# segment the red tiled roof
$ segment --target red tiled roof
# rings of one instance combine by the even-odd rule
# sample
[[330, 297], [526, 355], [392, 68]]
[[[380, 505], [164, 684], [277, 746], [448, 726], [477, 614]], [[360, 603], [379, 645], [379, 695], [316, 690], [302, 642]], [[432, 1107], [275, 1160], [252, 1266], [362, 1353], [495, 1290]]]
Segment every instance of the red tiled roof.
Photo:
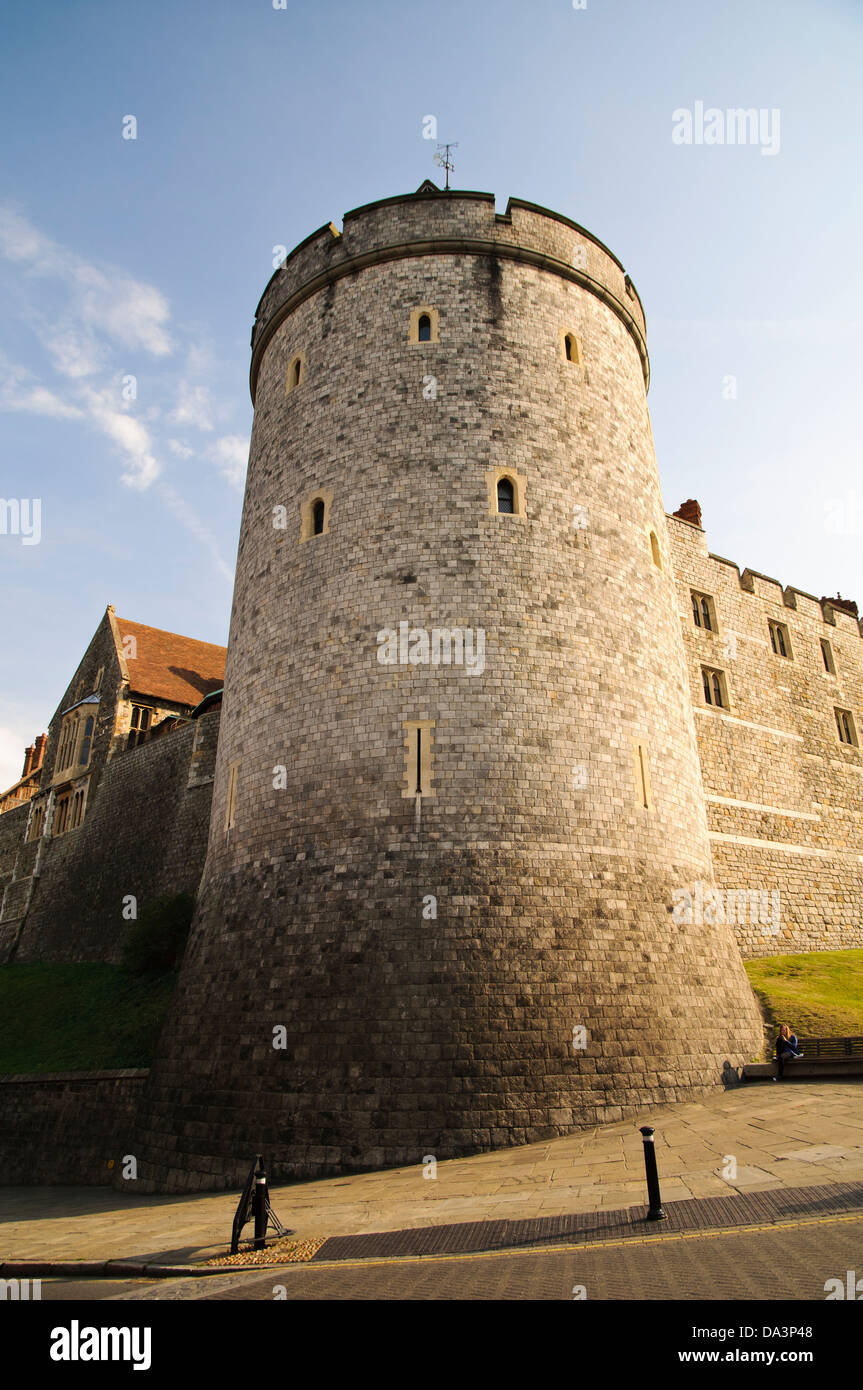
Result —
[[[195, 707], [206, 695], [224, 684], [226, 648], [154, 628], [117, 617], [116, 621], [129, 672], [130, 692]], [[134, 659], [127, 654], [128, 643], [124, 644], [124, 639], [131, 636], [135, 638]]]

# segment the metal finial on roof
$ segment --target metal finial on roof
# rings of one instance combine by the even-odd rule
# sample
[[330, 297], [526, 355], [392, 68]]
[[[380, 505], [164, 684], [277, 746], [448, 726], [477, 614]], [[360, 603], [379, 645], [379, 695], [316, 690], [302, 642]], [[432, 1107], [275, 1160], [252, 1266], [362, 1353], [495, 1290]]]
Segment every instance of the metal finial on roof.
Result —
[[434, 156], [435, 163], [444, 168], [446, 172], [445, 192], [450, 190], [449, 179], [450, 173], [455, 167], [451, 159], [450, 153], [452, 149], [458, 147], [458, 142], [451, 142], [444, 144], [438, 144], [436, 152]]

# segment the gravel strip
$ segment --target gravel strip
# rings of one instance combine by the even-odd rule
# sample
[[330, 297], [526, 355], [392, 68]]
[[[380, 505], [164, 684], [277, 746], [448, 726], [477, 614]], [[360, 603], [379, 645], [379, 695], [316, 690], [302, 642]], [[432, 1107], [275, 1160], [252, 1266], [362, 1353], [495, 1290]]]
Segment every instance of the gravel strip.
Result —
[[216, 1256], [206, 1261], [205, 1265], [232, 1266], [244, 1266], [267, 1265], [277, 1263], [292, 1263], [309, 1261], [326, 1241], [326, 1236], [302, 1241], [279, 1241], [261, 1251], [255, 1251], [250, 1244], [246, 1249], [241, 1248], [237, 1254]]

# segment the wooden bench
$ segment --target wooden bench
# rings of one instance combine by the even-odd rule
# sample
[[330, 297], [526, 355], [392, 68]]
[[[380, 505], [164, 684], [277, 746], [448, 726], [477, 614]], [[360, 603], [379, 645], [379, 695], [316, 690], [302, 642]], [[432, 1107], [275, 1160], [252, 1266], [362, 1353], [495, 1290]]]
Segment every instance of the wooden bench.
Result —
[[[847, 1037], [822, 1038], [798, 1037], [798, 1046], [804, 1055], [796, 1058], [785, 1058], [783, 1065], [783, 1079], [831, 1075], [863, 1075], [863, 1034]], [[743, 1067], [742, 1080], [747, 1081], [768, 1079], [777, 1076], [776, 1052], [768, 1063], [748, 1064]]]

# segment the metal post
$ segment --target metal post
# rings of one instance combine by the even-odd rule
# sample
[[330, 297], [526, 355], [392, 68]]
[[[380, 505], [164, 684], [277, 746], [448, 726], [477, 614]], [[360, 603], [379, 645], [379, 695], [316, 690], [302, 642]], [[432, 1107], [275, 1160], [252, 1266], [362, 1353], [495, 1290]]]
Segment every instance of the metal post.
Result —
[[649, 1201], [649, 1208], [647, 1219], [652, 1221], [667, 1219], [661, 1204], [661, 1198], [655, 1152], [654, 1128], [646, 1126], [640, 1129], [643, 1139], [645, 1164]]
[[254, 1247], [256, 1251], [265, 1249], [265, 1239], [268, 1221], [268, 1201], [267, 1180], [262, 1157], [258, 1155], [258, 1163], [255, 1172], [254, 1211]]

